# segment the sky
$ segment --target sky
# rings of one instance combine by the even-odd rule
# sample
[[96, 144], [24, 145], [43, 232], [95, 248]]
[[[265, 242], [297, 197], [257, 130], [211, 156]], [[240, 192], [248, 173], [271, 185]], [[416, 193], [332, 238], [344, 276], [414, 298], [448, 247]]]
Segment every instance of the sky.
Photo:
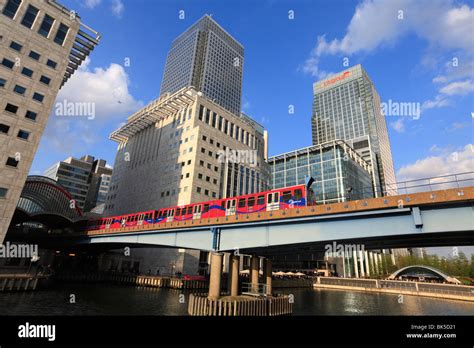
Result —
[[[58, 94], [57, 103], [72, 102], [87, 102], [95, 105], [95, 118], [58, 116], [53, 109], [30, 171], [31, 174], [41, 174], [51, 165], [70, 156], [78, 157], [88, 154], [105, 159], [113, 166], [117, 144], [108, 139], [109, 134], [120, 126], [131, 114], [158, 97], [166, 56], [173, 40], [203, 15], [208, 13], [228, 32], [245, 47], [242, 110], [266, 127], [269, 133], [269, 154], [274, 155], [311, 145], [312, 86], [314, 82], [357, 64], [362, 64], [380, 94], [382, 102], [413, 103], [419, 107], [420, 114], [400, 116], [388, 114], [386, 119], [396, 174], [399, 181], [463, 172], [474, 171], [473, 123], [474, 65], [474, 1], [424, 0], [353, 1], [349, 0], [236, 1], [116, 0], [60, 0], [62, 4], [80, 15], [83, 22], [101, 33], [100, 44]], [[295, 113], [289, 113], [291, 105]]]

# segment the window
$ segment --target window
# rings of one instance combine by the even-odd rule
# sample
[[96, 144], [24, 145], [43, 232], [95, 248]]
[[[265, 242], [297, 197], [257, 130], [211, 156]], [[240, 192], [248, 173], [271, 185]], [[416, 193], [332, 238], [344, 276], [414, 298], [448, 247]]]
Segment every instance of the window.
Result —
[[31, 29], [38, 13], [38, 9], [35, 7], [31, 5], [29, 5], [23, 17], [21, 24], [25, 26], [26, 27]]
[[206, 149], [205, 151], [205, 148], [201, 148], [201, 153], [205, 153]]
[[210, 177], [208, 176], [206, 176], [206, 181], [209, 182], [210, 182]]
[[26, 91], [26, 88], [22, 86], [18, 85], [17, 84], [14, 88], [14, 92], [15, 92], [21, 95], [24, 95]]
[[198, 192], [196, 193], [201, 193], [201, 188], [199, 187], [197, 187], [196, 191]]
[[265, 201], [264, 200], [264, 195], [260, 195], [259, 197], [258, 195], [257, 201], [257, 205], [263, 205]]
[[253, 207], [255, 204], [255, 197], [249, 197], [248, 200], [248, 205], [249, 207]]
[[202, 179], [203, 176], [200, 172], [198, 175], [198, 179]]
[[208, 140], [207, 139], [207, 138], [204, 134], [202, 137], [203, 142], [204, 141]]
[[54, 69], [56, 69], [57, 63], [54, 61], [50, 59], [48, 59], [46, 65]]
[[4, 88], [6, 84], [7, 81], [5, 79], [1, 78], [0, 79], [0, 88]]
[[12, 69], [14, 65], [14, 62], [6, 58], [3, 58], [3, 59], [1, 64], [6, 67], [10, 69]]
[[44, 98], [44, 95], [40, 94], [36, 92], [34, 93], [32, 98], [35, 100], [39, 102], [42, 102]]
[[282, 197], [283, 202], [288, 202], [291, 198], [291, 191], [284, 191]]
[[6, 164], [7, 166], [16, 167], [18, 166], [19, 161], [18, 161], [13, 157], [8, 157], [7, 162], [6, 160]]
[[52, 26], [54, 22], [54, 20], [52, 17], [47, 14], [45, 14], [43, 18], [43, 20], [40, 27], [38, 31], [39, 34], [47, 38], [50, 32]]
[[209, 196], [209, 190], [206, 189], [205, 191], [205, 195], [208, 196]]
[[51, 80], [50, 78], [43, 75], [40, 78], [40, 82], [45, 83], [43, 84], [49, 85]]
[[37, 117], [37, 113], [36, 113], [32, 111], [28, 110], [25, 115], [25, 118], [27, 118], [31, 120], [35, 121]]
[[192, 214], [192, 206], [189, 206], [187, 209], [187, 214]]
[[34, 51], [30, 51], [29, 56], [31, 58], [38, 61], [40, 58], [40, 54]]
[[23, 46], [20, 44], [14, 41], [11, 41], [10, 45], [10, 49], [11, 48], [16, 51], [21, 52]]
[[8, 132], [10, 128], [11, 127], [5, 124], [1, 123], [0, 124], [0, 133], [7, 134], [8, 134]]
[[21, 0], [8, 0], [2, 12], [4, 15], [12, 19], [14, 18], [21, 3]]
[[54, 42], [62, 46], [66, 37], [69, 27], [61, 23], [56, 34], [55, 39], [54, 37]]
[[302, 197], [302, 190], [300, 189], [296, 189], [294, 192], [294, 199], [297, 201], [301, 199]]
[[238, 207], [240, 208], [245, 207], [246, 203], [245, 201], [247, 200], [244, 198], [240, 198], [238, 201]]
[[31, 69], [24, 67], [21, 72], [22, 74], [31, 78], [33, 74], [33, 71]]
[[17, 137], [22, 139], [27, 140], [30, 134], [29, 132], [23, 130], [19, 130]]
[[200, 166], [204, 166], [204, 161], [200, 160]]
[[203, 213], [207, 213], [209, 210], [209, 204], [204, 204]]
[[5, 108], [5, 112], [6, 111], [16, 114], [17, 110], [18, 110], [18, 106], [8, 103], [7, 104]]
[[0, 198], [5, 198], [8, 191], [8, 189], [1, 187], [0, 188]]

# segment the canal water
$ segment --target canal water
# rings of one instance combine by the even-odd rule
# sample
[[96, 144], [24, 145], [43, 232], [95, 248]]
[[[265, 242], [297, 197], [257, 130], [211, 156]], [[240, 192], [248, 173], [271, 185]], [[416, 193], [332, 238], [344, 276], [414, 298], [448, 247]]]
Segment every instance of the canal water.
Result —
[[[136, 287], [128, 287], [97, 284], [70, 284], [50, 289], [30, 292], [0, 293], [0, 314], [5, 315], [187, 315], [187, 293], [177, 290]], [[294, 315], [474, 315], [474, 303], [404, 295], [402, 299], [396, 294], [371, 293], [323, 289], [278, 289], [280, 293], [292, 294], [294, 298]]]

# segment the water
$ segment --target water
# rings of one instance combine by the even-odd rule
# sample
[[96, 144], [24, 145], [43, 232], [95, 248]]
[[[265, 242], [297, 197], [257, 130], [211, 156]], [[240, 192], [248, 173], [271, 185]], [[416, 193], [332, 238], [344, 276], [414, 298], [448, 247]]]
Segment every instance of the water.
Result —
[[[181, 303], [183, 292], [178, 290], [117, 286], [98, 284], [70, 284], [50, 289], [31, 292], [5, 293], [0, 293], [0, 314], [5, 315], [187, 315], [187, 303]], [[281, 289], [277, 291], [294, 295], [294, 315], [474, 315], [474, 303], [404, 295], [403, 303], [399, 303], [399, 297], [395, 294], [371, 293], [322, 289]], [[70, 303], [72, 293], [75, 297], [75, 303]], [[186, 301], [188, 296], [184, 292]]]

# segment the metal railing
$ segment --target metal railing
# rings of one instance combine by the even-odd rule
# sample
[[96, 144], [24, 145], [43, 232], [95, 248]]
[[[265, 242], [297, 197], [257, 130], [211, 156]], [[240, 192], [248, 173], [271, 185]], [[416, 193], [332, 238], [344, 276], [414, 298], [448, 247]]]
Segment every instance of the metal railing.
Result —
[[242, 283], [242, 294], [244, 295], [259, 296], [266, 296], [267, 292], [267, 285], [263, 283], [256, 283], [258, 284], [252, 283]]

